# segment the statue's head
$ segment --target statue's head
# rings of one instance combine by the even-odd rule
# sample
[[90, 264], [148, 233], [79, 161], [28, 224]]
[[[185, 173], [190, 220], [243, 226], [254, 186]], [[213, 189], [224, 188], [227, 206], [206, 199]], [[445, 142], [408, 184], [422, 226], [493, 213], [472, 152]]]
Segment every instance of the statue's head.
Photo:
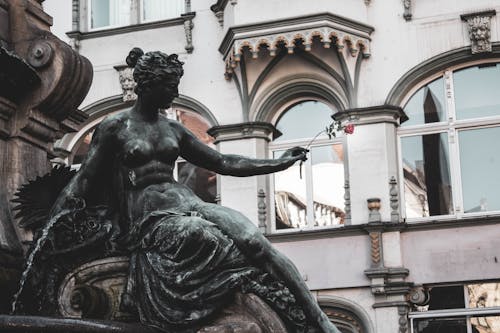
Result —
[[162, 52], [158, 51], [144, 53], [140, 48], [133, 48], [127, 57], [126, 60], [128, 66], [134, 68], [133, 77], [137, 84], [135, 91], [138, 95], [149, 95], [161, 90], [163, 93], [172, 94], [177, 98], [177, 87], [183, 74], [183, 62], [179, 61], [177, 54], [168, 55]]

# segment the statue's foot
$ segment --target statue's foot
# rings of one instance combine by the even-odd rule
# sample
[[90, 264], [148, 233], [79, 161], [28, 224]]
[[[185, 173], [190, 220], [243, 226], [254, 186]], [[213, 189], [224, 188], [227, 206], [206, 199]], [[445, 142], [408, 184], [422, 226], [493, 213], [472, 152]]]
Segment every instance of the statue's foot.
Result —
[[211, 326], [200, 329], [197, 333], [261, 333], [262, 331], [258, 325], [254, 323], [243, 322], [241, 323], [228, 323]]

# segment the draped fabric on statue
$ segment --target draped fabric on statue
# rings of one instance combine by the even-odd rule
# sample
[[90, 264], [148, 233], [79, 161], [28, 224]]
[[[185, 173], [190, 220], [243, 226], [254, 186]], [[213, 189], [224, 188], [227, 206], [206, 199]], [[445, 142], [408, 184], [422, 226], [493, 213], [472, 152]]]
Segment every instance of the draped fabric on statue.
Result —
[[170, 325], [191, 325], [208, 317], [227, 303], [234, 290], [242, 284], [245, 277], [255, 274], [257, 270], [249, 265], [234, 243], [219, 230], [216, 225], [199, 217], [173, 215], [168, 211], [155, 211], [140, 222], [136, 231], [138, 241], [131, 257], [131, 272], [129, 289], [132, 294], [136, 294], [137, 305], [141, 321], [165, 330], [169, 329]]

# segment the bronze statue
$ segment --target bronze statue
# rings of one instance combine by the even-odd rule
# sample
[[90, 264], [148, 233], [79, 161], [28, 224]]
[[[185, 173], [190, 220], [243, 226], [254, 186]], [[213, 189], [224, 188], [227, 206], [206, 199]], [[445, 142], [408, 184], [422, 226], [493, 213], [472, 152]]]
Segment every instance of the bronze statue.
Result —
[[[61, 212], [77, 210], [95, 203], [106, 203], [106, 216], [115, 216], [110, 227], [110, 238], [115, 246], [126, 250], [130, 256], [130, 276], [121, 305], [138, 312], [141, 322], [167, 331], [172, 327], [191, 327], [208, 318], [226, 302], [230, 291], [241, 285], [264, 284], [263, 275], [286, 286], [285, 291], [290, 291], [289, 302], [297, 305], [295, 317], [305, 314], [307, 326], [323, 332], [339, 332], [322, 311], [308, 289], [295, 266], [272, 246], [251, 221], [236, 210], [202, 201], [189, 188], [175, 181], [173, 175], [174, 163], [179, 156], [196, 165], [221, 174], [241, 177], [271, 173], [286, 169], [299, 160], [305, 160], [307, 151], [299, 147], [290, 149], [277, 159], [255, 159], [234, 155], [221, 154], [202, 143], [188, 130], [179, 123], [163, 116], [158, 110], [170, 107], [174, 98], [178, 96], [178, 85], [183, 72], [182, 64], [174, 53], [169, 56], [161, 52], [149, 52], [145, 54], [135, 47], [127, 58], [127, 64], [135, 69], [133, 75], [136, 82], [137, 101], [131, 109], [106, 118], [95, 131], [88, 154], [77, 174], [73, 176], [58, 197], [49, 215], [52, 219], [62, 216]], [[269, 288], [261, 288], [261, 295], [269, 292]], [[75, 202], [83, 202], [80, 208], [75, 208]]]

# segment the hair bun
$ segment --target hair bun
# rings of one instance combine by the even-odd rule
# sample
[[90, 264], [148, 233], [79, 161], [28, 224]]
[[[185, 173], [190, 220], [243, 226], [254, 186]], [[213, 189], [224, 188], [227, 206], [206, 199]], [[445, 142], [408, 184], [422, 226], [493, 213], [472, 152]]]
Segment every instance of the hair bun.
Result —
[[139, 58], [144, 55], [144, 54], [143, 50], [137, 47], [134, 47], [129, 53], [129, 54], [126, 59], [126, 62], [128, 66], [134, 68]]

